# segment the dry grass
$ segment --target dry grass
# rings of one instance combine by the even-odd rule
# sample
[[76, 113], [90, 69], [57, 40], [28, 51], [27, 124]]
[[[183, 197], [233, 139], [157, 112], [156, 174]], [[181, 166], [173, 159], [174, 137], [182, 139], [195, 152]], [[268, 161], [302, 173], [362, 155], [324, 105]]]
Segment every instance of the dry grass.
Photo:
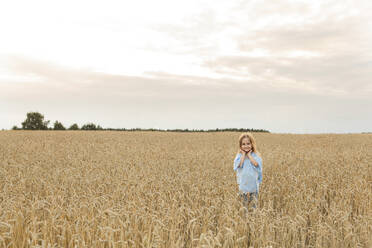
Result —
[[240, 133], [182, 133], [136, 132], [2, 131], [0, 135], [0, 247], [210, 247], [372, 247], [372, 134], [320, 135], [255, 134], [264, 162], [264, 176], [259, 198], [260, 210], [246, 215], [237, 196], [237, 185], [232, 163], [237, 150], [236, 143]]

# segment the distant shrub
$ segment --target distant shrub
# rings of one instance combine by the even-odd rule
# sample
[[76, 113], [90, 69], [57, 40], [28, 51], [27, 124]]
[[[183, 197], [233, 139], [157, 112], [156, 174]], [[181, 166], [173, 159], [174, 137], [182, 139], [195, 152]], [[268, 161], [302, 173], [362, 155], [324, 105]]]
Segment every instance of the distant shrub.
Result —
[[88, 123], [84, 125], [83, 125], [81, 129], [82, 130], [103, 130], [103, 129], [100, 125], [96, 126], [94, 123]]
[[77, 124], [76, 123], [72, 124], [69, 128], [69, 130], [79, 130], [79, 128]]
[[66, 130], [66, 129], [61, 122], [57, 121], [55, 121], [54, 126], [54, 128], [52, 129], [57, 130]]

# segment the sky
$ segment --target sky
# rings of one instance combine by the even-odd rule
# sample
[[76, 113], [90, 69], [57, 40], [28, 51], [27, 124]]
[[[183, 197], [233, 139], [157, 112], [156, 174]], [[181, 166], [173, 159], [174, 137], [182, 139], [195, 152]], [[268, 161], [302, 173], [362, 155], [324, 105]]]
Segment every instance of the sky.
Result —
[[10, 129], [16, 124], [19, 128], [29, 112], [40, 112], [53, 124], [57, 119], [67, 127], [74, 123], [81, 125], [92, 122], [106, 128], [214, 129], [219, 128], [246, 128], [265, 129], [275, 133], [349, 133], [372, 132], [372, 13], [372, 2], [365, 0], [318, 0], [306, 1], [280, 0], [264, 1], [252, 0], [206, 1], [202, 0], [112, 1], [75, 0], [53, 1], [14, 1], [0, 2], [0, 129]]

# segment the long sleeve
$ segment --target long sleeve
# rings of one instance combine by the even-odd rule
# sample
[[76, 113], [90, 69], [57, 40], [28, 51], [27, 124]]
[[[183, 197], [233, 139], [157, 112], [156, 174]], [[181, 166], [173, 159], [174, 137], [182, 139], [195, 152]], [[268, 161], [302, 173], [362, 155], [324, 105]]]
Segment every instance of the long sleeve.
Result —
[[234, 167], [233, 168], [235, 172], [238, 168], [239, 163], [240, 164], [242, 154], [240, 153], [238, 153], [235, 158], [234, 161]]
[[254, 158], [258, 164], [258, 165], [259, 166], [254, 168], [258, 171], [258, 182], [261, 183], [262, 181], [262, 161], [261, 157], [257, 156], [259, 155], [254, 154]]

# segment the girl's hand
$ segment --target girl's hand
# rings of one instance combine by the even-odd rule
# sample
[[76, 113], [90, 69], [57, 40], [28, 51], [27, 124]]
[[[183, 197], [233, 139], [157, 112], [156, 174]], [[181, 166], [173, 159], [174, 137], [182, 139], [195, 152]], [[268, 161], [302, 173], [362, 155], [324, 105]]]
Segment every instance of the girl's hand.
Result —
[[242, 155], [246, 155], [247, 154], [244, 150], [240, 149], [240, 151]]

